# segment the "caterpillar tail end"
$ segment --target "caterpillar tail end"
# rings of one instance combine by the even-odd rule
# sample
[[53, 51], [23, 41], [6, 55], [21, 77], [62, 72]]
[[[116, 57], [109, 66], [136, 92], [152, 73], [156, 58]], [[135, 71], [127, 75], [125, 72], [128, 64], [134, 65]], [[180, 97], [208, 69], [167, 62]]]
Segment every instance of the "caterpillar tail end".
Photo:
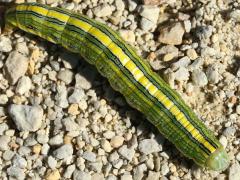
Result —
[[229, 165], [230, 161], [227, 153], [223, 147], [222, 146], [220, 147], [214, 152], [210, 155], [206, 162], [206, 167], [207, 167], [212, 170], [217, 171], [222, 171], [226, 169]]

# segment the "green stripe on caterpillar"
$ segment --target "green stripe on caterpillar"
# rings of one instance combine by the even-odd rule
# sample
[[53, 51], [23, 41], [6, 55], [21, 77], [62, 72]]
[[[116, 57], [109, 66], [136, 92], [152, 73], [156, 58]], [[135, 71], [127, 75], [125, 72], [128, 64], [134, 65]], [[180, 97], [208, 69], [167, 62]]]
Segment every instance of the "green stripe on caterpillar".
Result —
[[177, 93], [173, 90], [155, 73], [151, 69], [147, 63], [140, 57], [136, 53], [117, 33], [105, 25], [89, 18], [83, 15], [59, 8], [54, 8], [44, 5], [36, 3], [23, 3], [10, 8], [6, 11], [5, 18], [6, 26], [17, 27], [25, 31], [39, 36], [53, 43], [58, 44], [73, 52], [79, 53], [88, 62], [94, 65], [102, 75], [108, 79], [113, 88], [123, 94], [129, 104], [144, 114], [150, 122], [156, 126], [158, 130], [182, 152], [187, 157], [194, 160], [198, 165], [215, 170], [223, 170], [228, 167], [229, 163], [228, 156], [223, 147], [213, 134], [198, 118]]

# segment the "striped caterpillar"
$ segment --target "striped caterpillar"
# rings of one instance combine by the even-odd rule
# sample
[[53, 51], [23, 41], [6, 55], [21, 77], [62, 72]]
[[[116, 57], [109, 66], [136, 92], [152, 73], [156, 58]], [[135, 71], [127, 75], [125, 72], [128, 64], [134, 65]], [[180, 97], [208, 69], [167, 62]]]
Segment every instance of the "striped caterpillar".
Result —
[[5, 19], [6, 27], [19, 28], [25, 31], [39, 36], [53, 43], [61, 45], [72, 52], [79, 53], [89, 63], [94, 65], [102, 75], [108, 79], [113, 88], [123, 94], [129, 104], [144, 114], [149, 121], [170, 141], [176, 146], [178, 150], [187, 157], [194, 160], [200, 166], [217, 171], [226, 169], [229, 164], [228, 156], [223, 147], [213, 134], [198, 118], [177, 93], [168, 86], [157, 74], [153, 72], [148, 64], [134, 52], [133, 48], [126, 44], [118, 34], [107, 26], [80, 14], [75, 13], [59, 8], [54, 8], [44, 5], [36, 3], [23, 3], [12, 7], [7, 10], [5, 14]]

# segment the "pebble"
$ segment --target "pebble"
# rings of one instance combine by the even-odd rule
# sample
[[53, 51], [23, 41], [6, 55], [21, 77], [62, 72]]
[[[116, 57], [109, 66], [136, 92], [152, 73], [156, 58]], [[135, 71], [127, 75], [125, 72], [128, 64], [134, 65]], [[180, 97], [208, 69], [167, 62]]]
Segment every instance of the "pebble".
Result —
[[159, 180], [160, 178], [160, 173], [158, 172], [150, 171], [149, 170], [148, 175], [146, 179], [147, 180]]
[[69, 144], [65, 144], [53, 151], [53, 156], [57, 158], [57, 159], [61, 159], [68, 158], [70, 156], [72, 156], [73, 152], [73, 147]]
[[64, 178], [71, 178], [72, 175], [76, 168], [77, 167], [73, 164], [74, 165], [69, 165], [66, 169], [63, 175]]
[[98, 6], [94, 8], [93, 7], [93, 12], [95, 16], [99, 17], [103, 17], [110, 16], [112, 13], [112, 8], [109, 6], [111, 5], [105, 4]]
[[137, 3], [133, 0], [127, 0], [128, 4], [128, 9], [130, 12], [135, 10], [137, 6]]
[[16, 126], [19, 131], [27, 131], [34, 132], [38, 130], [41, 127], [43, 119], [43, 110], [40, 106], [36, 106], [20, 105], [13, 104], [9, 106], [8, 111], [9, 115], [10, 115]]
[[219, 76], [220, 76], [218, 71], [217, 70], [216, 71], [214, 67], [210, 66], [209, 66], [206, 71], [206, 75], [209, 82], [210, 83], [215, 84], [219, 82], [220, 78]]
[[156, 24], [159, 16], [160, 10], [157, 6], [150, 6], [145, 5], [141, 6], [141, 7], [139, 11], [139, 14], [143, 17], [149, 20], [155, 24]]
[[87, 90], [91, 88], [92, 86], [91, 82], [85, 77], [79, 74], [77, 74], [76, 73], [75, 78], [76, 83], [75, 88], [81, 88], [85, 90]]
[[25, 175], [24, 170], [18, 167], [13, 166], [9, 166], [11, 167], [7, 168], [7, 174], [11, 177], [15, 179], [22, 180], [26, 179], [25, 178]]
[[133, 31], [131, 30], [120, 30], [119, 33], [124, 40], [129, 43], [132, 44], [135, 42], [135, 35]]
[[168, 174], [170, 170], [168, 165], [169, 164], [165, 163], [161, 166], [161, 174], [164, 176]]
[[234, 136], [236, 132], [236, 128], [232, 126], [229, 126], [231, 127], [227, 127], [223, 132], [223, 135], [227, 137]]
[[229, 180], [238, 180], [240, 176], [240, 166], [238, 162], [235, 162], [229, 169]]
[[240, 22], [240, 10], [238, 9], [234, 9], [236, 10], [232, 10], [229, 14], [229, 17], [235, 21], [236, 22]]
[[82, 157], [88, 161], [93, 162], [97, 161], [96, 160], [96, 154], [92, 152], [87, 152], [87, 151], [83, 153]]
[[19, 80], [17, 84], [16, 90], [16, 94], [17, 93], [21, 95], [26, 94], [24, 93], [28, 93], [32, 86], [32, 83], [30, 78], [26, 76], [22, 76]]
[[127, 145], [123, 145], [118, 151], [121, 156], [130, 161], [132, 161], [133, 158], [135, 154], [135, 150], [132, 148], [128, 148]]
[[180, 67], [174, 74], [176, 80], [181, 82], [182, 81], [187, 81], [188, 80], [190, 75], [188, 69], [187, 69], [184, 67]]
[[125, 8], [125, 4], [123, 0], [115, 0], [115, 5], [117, 10], [119, 11], [123, 11]]
[[143, 0], [143, 3], [146, 5], [159, 5], [165, 2], [165, 0]]
[[192, 60], [194, 60], [198, 58], [198, 56], [195, 50], [193, 49], [188, 49], [186, 53], [188, 57]]
[[156, 25], [156, 24], [146, 18], [142, 17], [140, 22], [140, 26], [143, 31], [147, 32], [151, 32], [155, 30], [157, 26]]
[[0, 96], [0, 104], [3, 105], [7, 104], [8, 100], [8, 99], [7, 95], [3, 94], [1, 95]]
[[15, 155], [12, 162], [13, 162], [13, 166], [18, 167], [22, 169], [26, 168], [27, 164], [26, 158], [25, 160], [23, 157], [22, 157], [18, 155]]
[[169, 25], [166, 27], [160, 30], [160, 34], [158, 38], [158, 41], [165, 44], [174, 45], [178, 45], [182, 44], [182, 39], [185, 31], [184, 28], [180, 22], [178, 23], [177, 23]]
[[63, 70], [60, 70], [58, 73], [57, 77], [60, 81], [61, 80], [67, 84], [70, 84], [71, 83], [73, 79], [73, 74], [74, 76], [73, 72], [67, 69]]
[[103, 149], [107, 152], [111, 152], [112, 150], [112, 148], [110, 142], [107, 140], [103, 139], [101, 142], [101, 145]]
[[201, 26], [197, 28], [196, 31], [196, 35], [200, 40], [207, 39], [211, 37], [213, 31], [213, 27], [211, 26]]
[[123, 174], [122, 176], [121, 174], [120, 180], [133, 180], [133, 179], [132, 175], [127, 174]]
[[226, 137], [222, 135], [221, 137], [220, 135], [219, 141], [223, 146], [225, 149], [226, 147], [228, 143], [228, 142]]
[[73, 92], [69, 97], [68, 99], [69, 103], [74, 103], [72, 104], [76, 103], [79, 103], [85, 96], [84, 90], [81, 88], [75, 88]]
[[0, 52], [6, 52], [4, 53], [12, 51], [12, 44], [11, 40], [7, 37], [3, 36], [0, 36]]
[[58, 170], [56, 170], [58, 169], [54, 170], [47, 174], [45, 178], [47, 180], [57, 180], [61, 179], [61, 176]]
[[123, 142], [124, 142], [124, 138], [121, 136], [115, 136], [112, 138], [111, 139], [110, 143], [113, 148], [120, 148], [118, 147], [122, 146]]
[[104, 175], [101, 173], [96, 173], [92, 175], [92, 179], [90, 180], [105, 180]]
[[197, 69], [192, 72], [192, 77], [191, 75], [193, 83], [197, 86], [202, 87], [208, 84], [208, 80], [206, 74], [201, 70]]
[[171, 69], [176, 70], [182, 67], [186, 67], [185, 68], [190, 64], [191, 60], [190, 61], [189, 57], [185, 56], [183, 57], [176, 62], [172, 64]]
[[11, 84], [15, 84], [18, 80], [21, 77], [26, 73], [28, 66], [28, 61], [27, 57], [26, 57], [19, 53], [15, 51], [14, 51], [12, 52], [11, 52], [7, 59], [5, 63], [5, 66], [4, 70], [6, 77], [9, 81]]
[[16, 153], [10, 150], [6, 150], [7, 151], [4, 151], [3, 155], [3, 159], [6, 161], [10, 161], [14, 156], [15, 154]]
[[73, 174], [73, 180], [91, 180], [92, 177], [91, 176], [89, 173], [77, 170], [75, 170]]
[[51, 156], [49, 156], [47, 162], [48, 162], [48, 166], [52, 169], [55, 169], [57, 164], [57, 160]]
[[67, 95], [67, 91], [66, 86], [62, 85], [59, 85], [57, 88], [57, 93], [55, 97], [56, 101], [56, 103], [59, 107], [63, 108], [67, 108], [69, 104], [68, 105]]
[[147, 155], [155, 152], [159, 152], [161, 150], [158, 143], [156, 143], [158, 142], [152, 139], [145, 139], [141, 141], [140, 140], [138, 147], [139, 151], [142, 152], [142, 153]]
[[1, 135], [0, 138], [0, 149], [1, 151], [5, 151], [9, 149], [10, 148], [9, 145], [8, 145], [11, 139], [10, 137], [5, 135]]

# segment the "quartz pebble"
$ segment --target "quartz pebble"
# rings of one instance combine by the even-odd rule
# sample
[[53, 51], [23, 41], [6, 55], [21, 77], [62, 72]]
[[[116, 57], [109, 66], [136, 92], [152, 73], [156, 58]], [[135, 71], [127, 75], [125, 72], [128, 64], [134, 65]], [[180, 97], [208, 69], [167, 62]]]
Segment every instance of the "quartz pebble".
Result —
[[63, 159], [68, 157], [72, 155], [73, 153], [73, 149], [71, 145], [67, 144], [66, 144], [64, 145], [63, 145], [57, 149], [53, 151], [53, 156], [59, 159]]
[[145, 139], [139, 142], [139, 144], [138, 149], [139, 147], [139, 151], [146, 155], [154, 152], [159, 152], [161, 150], [159, 145], [155, 140], [151, 139]]
[[32, 132], [36, 131], [41, 127], [43, 119], [43, 109], [39, 106], [18, 105], [17, 105], [13, 104], [9, 106], [8, 111], [8, 112], [15, 124], [18, 130], [23, 131], [32, 131]]

